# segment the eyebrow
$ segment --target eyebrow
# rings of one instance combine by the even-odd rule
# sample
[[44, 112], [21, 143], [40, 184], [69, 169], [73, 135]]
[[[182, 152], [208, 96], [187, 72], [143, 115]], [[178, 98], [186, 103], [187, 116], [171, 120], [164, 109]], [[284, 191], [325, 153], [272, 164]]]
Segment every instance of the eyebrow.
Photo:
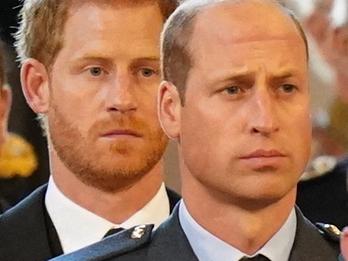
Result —
[[298, 74], [298, 71], [296, 70], [291, 69], [293, 70], [288, 69], [290, 70], [284, 70], [280, 72], [273, 75], [272, 76], [273, 78], [280, 79], [288, 78], [293, 77], [293, 76]]
[[160, 58], [155, 56], [151, 57], [143, 57], [137, 58], [133, 60], [132, 60], [131, 64], [135, 65], [139, 64], [150, 63], [158, 63], [160, 62]]
[[[76, 60], [72, 62], [76, 65], [81, 66], [85, 64], [91, 63], [95, 63], [96, 62], [110, 67], [114, 65], [113, 58], [110, 56], [101, 55], [95, 54], [87, 54], [75, 59]], [[160, 59], [159, 56], [150, 56], [146, 57], [141, 57], [135, 58], [130, 62], [130, 66], [136, 66], [149, 63], [159, 63]]]
[[156, 62], [160, 60], [160, 57], [158, 56], [152, 56], [148, 57], [137, 58], [133, 61], [140, 61], [138, 62], [145, 61], [152, 61]]
[[[241, 70], [239, 71], [238, 71], [230, 73], [228, 77], [226, 77], [226, 80], [245, 80], [253, 76], [258, 72], [254, 71], [249, 72], [245, 70]], [[298, 74], [298, 71], [293, 69], [285, 69], [271, 75], [272, 78], [281, 79], [293, 77], [294, 75]]]
[[[111, 57], [95, 55], [85, 55], [82, 57], [78, 57], [73, 63], [83, 65], [81, 64], [96, 62], [110, 66], [114, 65], [113, 64], [113, 58]], [[130, 61], [131, 66], [134, 66], [149, 63], [159, 63], [160, 59], [159, 56], [150, 56], [146, 57], [139, 57], [134, 59]]]
[[[83, 56], [76, 59], [78, 61], [83, 60], [81, 61], [88, 60], [103, 60], [108, 61], [106, 60], [110, 60], [114, 59], [110, 56], [101, 55], [95, 54], [85, 54], [87, 55], [83, 55]], [[160, 59], [160, 57], [158, 56], [147, 56], [143, 57], [140, 57], [132, 59], [136, 62], [147, 61], [159, 61]]]
[[251, 72], [246, 69], [235, 69], [233, 70], [226, 70], [225, 72], [219, 73], [216, 74], [211, 77], [210, 80], [215, 81], [224, 81], [241, 80], [245, 80], [248, 78], [252, 77], [255, 73], [256, 72]]
[[227, 81], [233, 80], [236, 81], [244, 81], [249, 79], [255, 75], [255, 73], [254, 72], [250, 72], [248, 73], [236, 73], [226, 78]]

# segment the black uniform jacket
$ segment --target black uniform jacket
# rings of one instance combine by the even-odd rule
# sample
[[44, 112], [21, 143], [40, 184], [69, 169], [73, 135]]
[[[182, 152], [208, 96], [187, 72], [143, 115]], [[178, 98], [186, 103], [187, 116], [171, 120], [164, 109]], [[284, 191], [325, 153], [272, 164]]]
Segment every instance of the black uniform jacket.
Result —
[[[44, 201], [47, 185], [44, 185], [36, 190], [30, 195], [14, 207], [0, 216], [0, 261], [41, 261], [49, 259], [62, 254], [62, 250], [57, 233], [47, 212]], [[172, 210], [176, 203], [180, 198], [177, 194], [169, 190], [167, 190], [170, 203], [170, 209]]]
[[[119, 233], [95, 244], [73, 253], [55, 258], [54, 261], [84, 261], [89, 260], [98, 261], [102, 260], [115, 261], [131, 261], [136, 260], [147, 261], [198, 261], [180, 225], [178, 217], [178, 207], [176, 207], [171, 217], [156, 230], [152, 231], [153, 225], [140, 226]], [[297, 208], [296, 212], [297, 216], [297, 226], [295, 239], [289, 261], [325, 261], [338, 260], [339, 252], [339, 246], [337, 241], [326, 237], [323, 231], [321, 232], [301, 214]]]
[[298, 185], [297, 199], [296, 202], [306, 217], [313, 222], [321, 222], [334, 224], [341, 229], [348, 225], [348, 157], [338, 162], [336, 166], [331, 170], [317, 177], [305, 181], [301, 181]]

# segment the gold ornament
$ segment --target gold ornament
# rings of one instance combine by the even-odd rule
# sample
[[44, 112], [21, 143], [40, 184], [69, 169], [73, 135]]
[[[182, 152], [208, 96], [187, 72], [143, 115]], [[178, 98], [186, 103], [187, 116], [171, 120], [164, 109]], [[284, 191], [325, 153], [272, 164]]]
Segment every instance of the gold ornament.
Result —
[[15, 176], [27, 177], [31, 175], [36, 169], [38, 165], [38, 161], [33, 148], [27, 141], [18, 135], [10, 133], [6, 139], [5, 143], [1, 146], [0, 151], [0, 178], [11, 178]]

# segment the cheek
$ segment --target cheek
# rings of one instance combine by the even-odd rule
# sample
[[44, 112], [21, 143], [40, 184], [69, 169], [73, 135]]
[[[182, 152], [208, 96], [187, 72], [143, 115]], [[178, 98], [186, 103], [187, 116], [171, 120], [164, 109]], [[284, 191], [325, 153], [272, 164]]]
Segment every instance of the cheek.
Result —
[[202, 148], [208, 146], [210, 141], [216, 137], [216, 128], [218, 128], [216, 122], [216, 118], [214, 119], [211, 114], [205, 112], [199, 108], [193, 107], [189, 108], [184, 106], [181, 113], [181, 130], [180, 137], [184, 146], [189, 146], [196, 147], [199, 143]]
[[69, 79], [69, 76], [67, 80], [61, 79], [55, 79], [55, 84], [51, 86], [50, 99], [59, 110], [64, 112], [69, 115], [74, 115], [84, 117], [95, 117], [96, 104], [100, 103], [104, 96], [104, 100], [106, 96], [101, 93], [99, 88], [99, 92], [95, 91], [98, 89], [86, 84], [82, 84], [74, 79]]
[[299, 135], [304, 137], [302, 138], [306, 141], [310, 141], [312, 137], [312, 123], [311, 119], [310, 114], [307, 109], [307, 113], [304, 109], [304, 111], [299, 118], [298, 122], [297, 123], [297, 131], [301, 134]]
[[157, 103], [157, 99], [152, 97], [147, 97], [149, 98], [144, 98], [138, 102], [137, 106], [137, 110], [136, 115], [135, 113], [136, 118], [143, 119], [146, 125], [151, 126], [154, 128], [160, 128], [159, 118], [158, 114]]
[[76, 97], [73, 95], [67, 95], [67, 92], [61, 95], [53, 96], [50, 103], [50, 113], [49, 120], [59, 121], [59, 125], [61, 125], [61, 128], [67, 127], [69, 128], [73, 128], [78, 131], [81, 135], [85, 136], [95, 121], [97, 121], [97, 115], [93, 106], [91, 102], [88, 103], [82, 101], [87, 100], [80, 97]]
[[[234, 147], [238, 146], [238, 137], [241, 135], [242, 127], [245, 122], [245, 117], [242, 110], [238, 110], [238, 114], [233, 106], [233, 108], [222, 106], [218, 104], [200, 103], [203, 106], [187, 107], [182, 110], [181, 117], [181, 130], [182, 146], [197, 148], [198, 151], [203, 150], [223, 156], [223, 154], [230, 154]], [[191, 104], [195, 104], [193, 101]]]
[[304, 126], [303, 129], [303, 142], [304, 152], [306, 155], [308, 161], [311, 152], [312, 136], [312, 125], [310, 120], [306, 120], [302, 126]]
[[[199, 168], [194, 171], [196, 173], [200, 173], [204, 170], [209, 169], [211, 166], [216, 164], [214, 157], [218, 157], [219, 153], [223, 147], [220, 141], [224, 138], [221, 132], [222, 126], [216, 121], [220, 118], [214, 117], [208, 113], [204, 113], [198, 109], [190, 110], [184, 109], [183, 113], [181, 113], [181, 121], [180, 140], [183, 157], [188, 165], [192, 167]], [[196, 164], [198, 160], [201, 164]]]
[[297, 157], [299, 161], [303, 161], [304, 163], [302, 164], [307, 164], [310, 155], [311, 147], [312, 133], [312, 129], [311, 120], [308, 114], [303, 114], [299, 117], [294, 117], [295, 120], [290, 123], [291, 124], [288, 128], [292, 130], [291, 133], [288, 133], [289, 137], [293, 137], [288, 140], [294, 152], [295, 157]]

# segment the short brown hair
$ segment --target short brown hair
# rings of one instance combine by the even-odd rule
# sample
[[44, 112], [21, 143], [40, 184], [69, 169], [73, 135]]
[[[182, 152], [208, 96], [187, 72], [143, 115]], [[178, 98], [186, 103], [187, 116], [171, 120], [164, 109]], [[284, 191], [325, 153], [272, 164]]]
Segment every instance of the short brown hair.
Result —
[[[167, 21], [164, 27], [161, 38], [161, 69], [164, 80], [173, 83], [176, 87], [180, 95], [181, 101], [183, 106], [185, 99], [185, 88], [187, 78], [189, 71], [193, 64], [193, 60], [192, 55], [188, 49], [193, 30], [194, 21], [198, 13], [204, 8], [219, 1], [215, 0], [187, 0], [179, 7], [177, 9]], [[308, 58], [308, 42], [303, 29], [300, 23], [292, 12], [292, 11], [275, 1], [272, 1], [275, 3], [292, 19], [301, 36], [304, 41]], [[235, 0], [235, 2], [240, 2], [240, 0]]]
[[[20, 15], [20, 25], [15, 37], [16, 41], [15, 45], [17, 50], [18, 56], [21, 62], [28, 58], [34, 58], [38, 60], [48, 68], [53, 64], [58, 53], [63, 46], [63, 39], [64, 27], [68, 16], [69, 8], [74, 4], [81, 4], [88, 1], [82, 0], [25, 0]], [[94, 1], [94, 3], [98, 3], [103, 2], [113, 4], [126, 5], [154, 3], [158, 4], [162, 13], [164, 20], [165, 21], [178, 5], [177, 0], [129, 0], [125, 1], [113, 0]]]

